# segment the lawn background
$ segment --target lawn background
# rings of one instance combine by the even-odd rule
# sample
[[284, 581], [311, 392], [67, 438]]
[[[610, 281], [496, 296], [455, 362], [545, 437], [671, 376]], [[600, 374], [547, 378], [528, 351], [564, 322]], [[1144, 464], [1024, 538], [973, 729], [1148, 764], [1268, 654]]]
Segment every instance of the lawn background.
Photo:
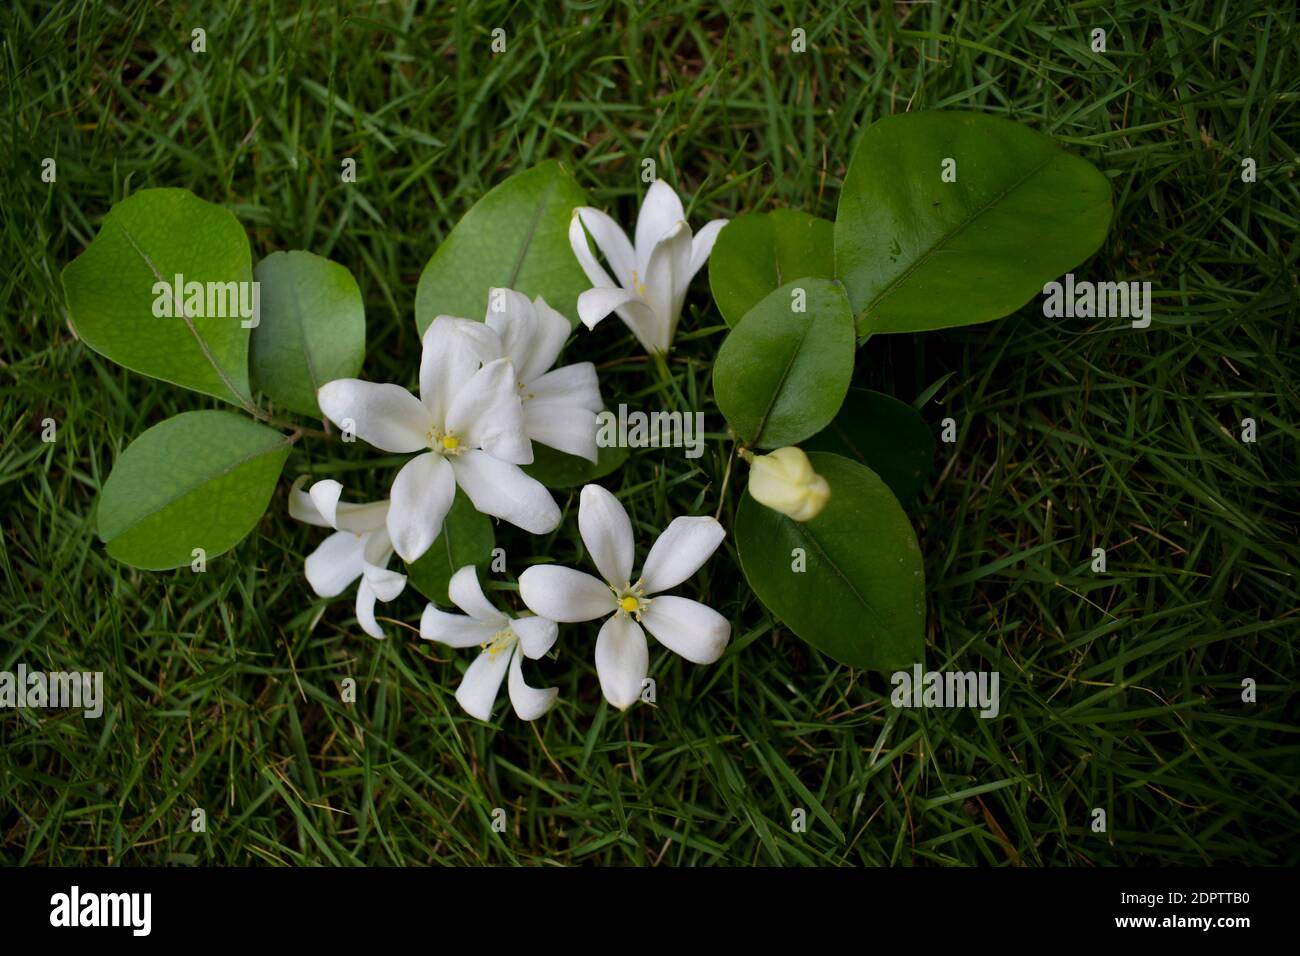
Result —
[[[108, 709], [101, 721], [61, 712], [0, 713], [0, 862], [28, 864], [1015, 864], [1294, 863], [1300, 859], [1295, 637], [1300, 633], [1297, 348], [1297, 16], [1294, 4], [1211, 3], [645, 4], [161, 4], [124, 0], [116, 5], [12, 3], [3, 11], [3, 304], [0, 343], [0, 669], [104, 670]], [[95, 498], [119, 451], [154, 422], [216, 402], [124, 371], [78, 343], [68, 323], [58, 272], [88, 244], [110, 203], [146, 186], [181, 186], [231, 209], [247, 228], [255, 256], [303, 247], [348, 265], [362, 287], [368, 313], [367, 379], [412, 382], [419, 359], [412, 304], [421, 267], [468, 207], [509, 173], [559, 157], [602, 206], [627, 223], [637, 207], [643, 156], [686, 198], [691, 224], [786, 205], [831, 218], [855, 137], [881, 114], [932, 108], [984, 110], [1028, 124], [1096, 163], [1111, 181], [1117, 213], [1104, 248], [1075, 275], [1152, 281], [1157, 318], [1145, 332], [1116, 320], [1044, 319], [1038, 301], [992, 325], [869, 341], [854, 380], [912, 401], [939, 383], [922, 414], [959, 422], [959, 442], [939, 446], [934, 477], [913, 513], [930, 582], [927, 667], [1000, 671], [1002, 716], [891, 709], [885, 677], [839, 667], [772, 622], [739, 577], [731, 544], [679, 592], [707, 600], [733, 620], [733, 644], [718, 665], [697, 668], [651, 645], [659, 703], [620, 714], [602, 703], [591, 661], [594, 627], [563, 627], [558, 656], [531, 673], [561, 688], [558, 709], [530, 727], [499, 705], [497, 728], [464, 717], [451, 696], [470, 655], [427, 644], [395, 625], [382, 644], [359, 632], [348, 596], [326, 604], [306, 588], [300, 559], [322, 536], [283, 515], [287, 479], [338, 454], [330, 445], [299, 444], [269, 513], [250, 537], [199, 574], [138, 572], [108, 559], [94, 533]], [[600, 363], [606, 396], [644, 407], [704, 410], [713, 435], [703, 459], [645, 451], [605, 482], [626, 501], [643, 545], [673, 514], [714, 512], [728, 452], [709, 384], [710, 359], [726, 334], [701, 274], [689, 299], [667, 388], [612, 318], [565, 353]], [[557, 495], [566, 523], [550, 538], [497, 528], [514, 576], [538, 554], [577, 564], [576, 496]], [[351, 497], [382, 495], [390, 471], [340, 472]], [[385, 611], [413, 625], [422, 605], [411, 589]], [[357, 678], [358, 703], [339, 703], [338, 680]], [[339, 183], [340, 160], [355, 157], [359, 183]], [[1238, 441], [1242, 418], [1257, 420], [1258, 443]], [[43, 157], [57, 158], [57, 184], [40, 182]], [[1095, 546], [1107, 548], [1107, 574], [1088, 569]], [[207, 54], [189, 51], [193, 27], [207, 30]], [[733, 479], [721, 516], [728, 528], [740, 485]], [[790, 53], [793, 28], [807, 30], [808, 52]], [[1240, 161], [1257, 160], [1258, 182], [1241, 183]], [[507, 53], [490, 53], [493, 28], [507, 30]], [[190, 832], [191, 809], [207, 811], [207, 833]], [[794, 807], [808, 810], [807, 833], [791, 832]], [[39, 441], [45, 417], [59, 423], [54, 445]], [[1106, 30], [1106, 53], [1088, 49], [1093, 27]], [[1107, 810], [1108, 832], [1092, 832], [1092, 808]], [[1243, 677], [1257, 682], [1257, 703], [1241, 701]], [[494, 807], [506, 810], [506, 833], [491, 830]]]

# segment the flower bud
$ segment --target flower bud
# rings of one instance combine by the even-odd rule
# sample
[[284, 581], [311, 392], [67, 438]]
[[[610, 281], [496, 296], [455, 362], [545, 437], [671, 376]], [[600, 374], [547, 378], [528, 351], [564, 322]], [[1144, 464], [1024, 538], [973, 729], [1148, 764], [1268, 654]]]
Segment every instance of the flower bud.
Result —
[[830, 496], [830, 487], [824, 478], [815, 473], [806, 454], [797, 447], [784, 447], [767, 455], [755, 456], [751, 462], [751, 471], [748, 489], [753, 498], [762, 504], [801, 522], [810, 520], [819, 514]]

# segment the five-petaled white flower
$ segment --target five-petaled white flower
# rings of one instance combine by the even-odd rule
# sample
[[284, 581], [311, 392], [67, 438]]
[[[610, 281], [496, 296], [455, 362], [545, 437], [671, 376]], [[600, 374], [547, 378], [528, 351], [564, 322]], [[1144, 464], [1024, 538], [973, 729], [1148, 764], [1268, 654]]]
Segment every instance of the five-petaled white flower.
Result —
[[392, 483], [386, 526], [395, 551], [408, 563], [420, 558], [439, 535], [459, 484], [478, 511], [510, 522], [533, 534], [547, 533], [558, 525], [561, 513], [546, 488], [517, 467], [532, 462], [532, 446], [525, 429], [516, 371], [510, 359], [500, 357], [503, 348], [497, 332], [480, 322], [439, 315], [424, 334], [419, 379], [419, 399], [400, 386], [341, 378], [319, 388], [318, 400], [325, 417], [380, 449], [395, 453], [422, 452], [403, 466]]
[[482, 650], [467, 670], [456, 693], [456, 699], [467, 713], [481, 720], [489, 720], [502, 681], [509, 669], [508, 693], [516, 713], [522, 720], [534, 720], [548, 711], [558, 696], [558, 688], [537, 689], [526, 685], [522, 672], [521, 658], [539, 659], [555, 644], [558, 628], [554, 621], [536, 615], [513, 619], [499, 611], [484, 595], [473, 566], [459, 568], [449, 582], [449, 595], [453, 603], [466, 613], [461, 615], [444, 612], [429, 604], [423, 612], [420, 629], [421, 637], [456, 647], [479, 646]]
[[[634, 246], [623, 230], [607, 215], [589, 206], [575, 209], [568, 233], [572, 249], [594, 287], [578, 296], [579, 318], [590, 328], [615, 311], [649, 353], [667, 353], [673, 339], [689, 282], [707, 260], [717, 236], [728, 220], [720, 219], [709, 222], [693, 238], [680, 201], [674, 190], [660, 179], [651, 184], [637, 218]], [[584, 225], [613, 271], [617, 282], [612, 280], [590, 250], [584, 230]]]
[[306, 493], [301, 489], [306, 480], [305, 475], [294, 482], [289, 495], [289, 511], [292, 517], [309, 524], [336, 529], [305, 560], [306, 579], [318, 596], [329, 598], [337, 596], [360, 577], [355, 609], [358, 622], [368, 635], [382, 639], [386, 635], [375, 619], [374, 607], [376, 599], [387, 602], [395, 599], [405, 588], [406, 576], [386, 568], [394, 552], [386, 526], [389, 501], [360, 504], [341, 502], [342, 485], [333, 479], [318, 481]]
[[530, 302], [524, 294], [508, 289], [492, 289], [485, 324], [498, 333], [502, 347], [501, 356], [513, 361], [518, 380], [518, 388], [523, 410], [525, 432], [531, 440], [595, 462], [597, 458], [598, 413], [603, 407], [594, 365], [587, 361], [551, 370], [571, 331], [569, 320], [539, 297]]
[[581, 490], [578, 530], [603, 580], [567, 567], [541, 565], [528, 568], [519, 578], [520, 594], [528, 608], [540, 616], [559, 622], [582, 622], [610, 615], [599, 631], [595, 651], [595, 663], [604, 696], [612, 705], [624, 710], [639, 697], [648, 669], [648, 649], [642, 623], [659, 642], [692, 662], [706, 664], [718, 660], [729, 641], [730, 624], [722, 615], [700, 602], [669, 595], [651, 596], [686, 581], [711, 556], [726, 535], [720, 523], [711, 517], [677, 517], [657, 539], [647, 555], [640, 578], [632, 583], [634, 547], [630, 517], [614, 495], [600, 486], [588, 485]]

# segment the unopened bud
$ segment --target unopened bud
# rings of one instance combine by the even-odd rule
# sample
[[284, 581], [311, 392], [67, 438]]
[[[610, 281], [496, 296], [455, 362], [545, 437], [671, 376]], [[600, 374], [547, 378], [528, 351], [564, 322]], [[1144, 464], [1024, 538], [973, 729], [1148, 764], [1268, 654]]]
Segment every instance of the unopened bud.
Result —
[[801, 522], [810, 520], [819, 514], [830, 496], [830, 488], [826, 480], [815, 472], [806, 454], [797, 447], [785, 447], [766, 455], [752, 457], [748, 489], [752, 497], [760, 503]]

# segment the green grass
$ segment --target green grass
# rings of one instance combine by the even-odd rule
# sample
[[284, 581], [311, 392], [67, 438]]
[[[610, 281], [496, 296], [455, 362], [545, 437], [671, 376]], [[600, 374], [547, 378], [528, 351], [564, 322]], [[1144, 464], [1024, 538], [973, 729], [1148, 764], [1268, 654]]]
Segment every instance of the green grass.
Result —
[[[45, 864], [1008, 864], [1295, 863], [1300, 860], [1295, 636], [1300, 633], [1300, 357], [1296, 345], [1300, 65], [1293, 3], [1076, 4], [965, 2], [885, 6], [725, 3], [725, 13], [686, 2], [553, 4], [357, 5], [354, 17], [284, 2], [177, 8], [124, 0], [112, 5], [19, 3], [4, 9], [2, 204], [0, 666], [104, 671], [109, 708], [99, 722], [62, 712], [0, 712], [0, 861]], [[89, 242], [110, 203], [145, 186], [182, 186], [232, 209], [249, 231], [255, 255], [303, 247], [344, 262], [358, 277], [368, 308], [368, 379], [411, 382], [419, 359], [413, 307], [418, 272], [457, 219], [494, 183], [538, 160], [556, 157], [621, 221], [634, 213], [643, 156], [688, 198], [692, 222], [787, 204], [831, 218], [853, 142], [867, 122], [892, 112], [943, 107], [995, 112], [1049, 133], [1102, 168], [1114, 187], [1116, 218], [1104, 248], [1075, 274], [1152, 281], [1158, 316], [1146, 332], [1112, 321], [1043, 319], [1037, 302], [996, 323], [941, 333], [873, 339], [861, 350], [855, 382], [913, 400], [940, 382], [924, 416], [959, 422], [959, 442], [939, 447], [935, 476], [914, 513], [929, 582], [928, 667], [999, 670], [1003, 716], [891, 709], [885, 677], [838, 667], [773, 622], [742, 582], [730, 545], [680, 592], [707, 600], [733, 620], [733, 644], [719, 664], [699, 668], [652, 647], [659, 702], [620, 714], [602, 703], [591, 660], [594, 626], [564, 627], [557, 657], [533, 675], [561, 687], [558, 709], [531, 727], [505, 713], [493, 727], [465, 718], [451, 697], [469, 655], [426, 644], [395, 625], [382, 644], [359, 632], [348, 600], [316, 601], [301, 575], [301, 558], [321, 537], [284, 516], [284, 483], [256, 532], [202, 574], [138, 572], [109, 560], [94, 535], [95, 497], [120, 450], [153, 422], [213, 402], [126, 372], [77, 343], [68, 323], [57, 274]], [[708, 374], [725, 332], [701, 277], [690, 297], [668, 387], [614, 321], [579, 336], [567, 353], [597, 360], [612, 401], [705, 410], [714, 440], [696, 462], [647, 450], [606, 481], [628, 506], [643, 543], [673, 515], [716, 510], [728, 451]], [[566, 523], [548, 539], [498, 528], [514, 575], [539, 556], [576, 564], [576, 498], [560, 496]], [[289, 461], [286, 478], [338, 456], [337, 448], [304, 440]], [[359, 468], [343, 477], [353, 495], [380, 495], [389, 473]], [[422, 607], [411, 590], [384, 609], [411, 625]], [[350, 675], [360, 685], [357, 705], [340, 704], [337, 683]], [[359, 184], [338, 183], [342, 157], [357, 158]], [[787, 52], [793, 26], [808, 31], [809, 53]], [[1259, 422], [1256, 445], [1236, 440], [1243, 417]], [[1088, 51], [1091, 27], [1107, 29], [1107, 54]], [[207, 29], [207, 55], [188, 51], [192, 27]], [[495, 26], [508, 30], [508, 53], [488, 52]], [[1107, 548], [1108, 573], [1090, 572], [1092, 547]], [[1258, 160], [1258, 182], [1240, 182], [1241, 157]], [[39, 181], [44, 156], [58, 159], [57, 184]], [[1107, 809], [1109, 833], [1091, 832], [1091, 808]], [[808, 810], [808, 832], [791, 832], [792, 807]], [[188, 829], [194, 807], [207, 810], [208, 833]], [[59, 423], [55, 445], [38, 439], [45, 417]], [[739, 487], [734, 478], [721, 514], [729, 527]], [[1245, 677], [1258, 682], [1258, 702], [1240, 700]], [[506, 809], [506, 833], [491, 830], [493, 807]]]

